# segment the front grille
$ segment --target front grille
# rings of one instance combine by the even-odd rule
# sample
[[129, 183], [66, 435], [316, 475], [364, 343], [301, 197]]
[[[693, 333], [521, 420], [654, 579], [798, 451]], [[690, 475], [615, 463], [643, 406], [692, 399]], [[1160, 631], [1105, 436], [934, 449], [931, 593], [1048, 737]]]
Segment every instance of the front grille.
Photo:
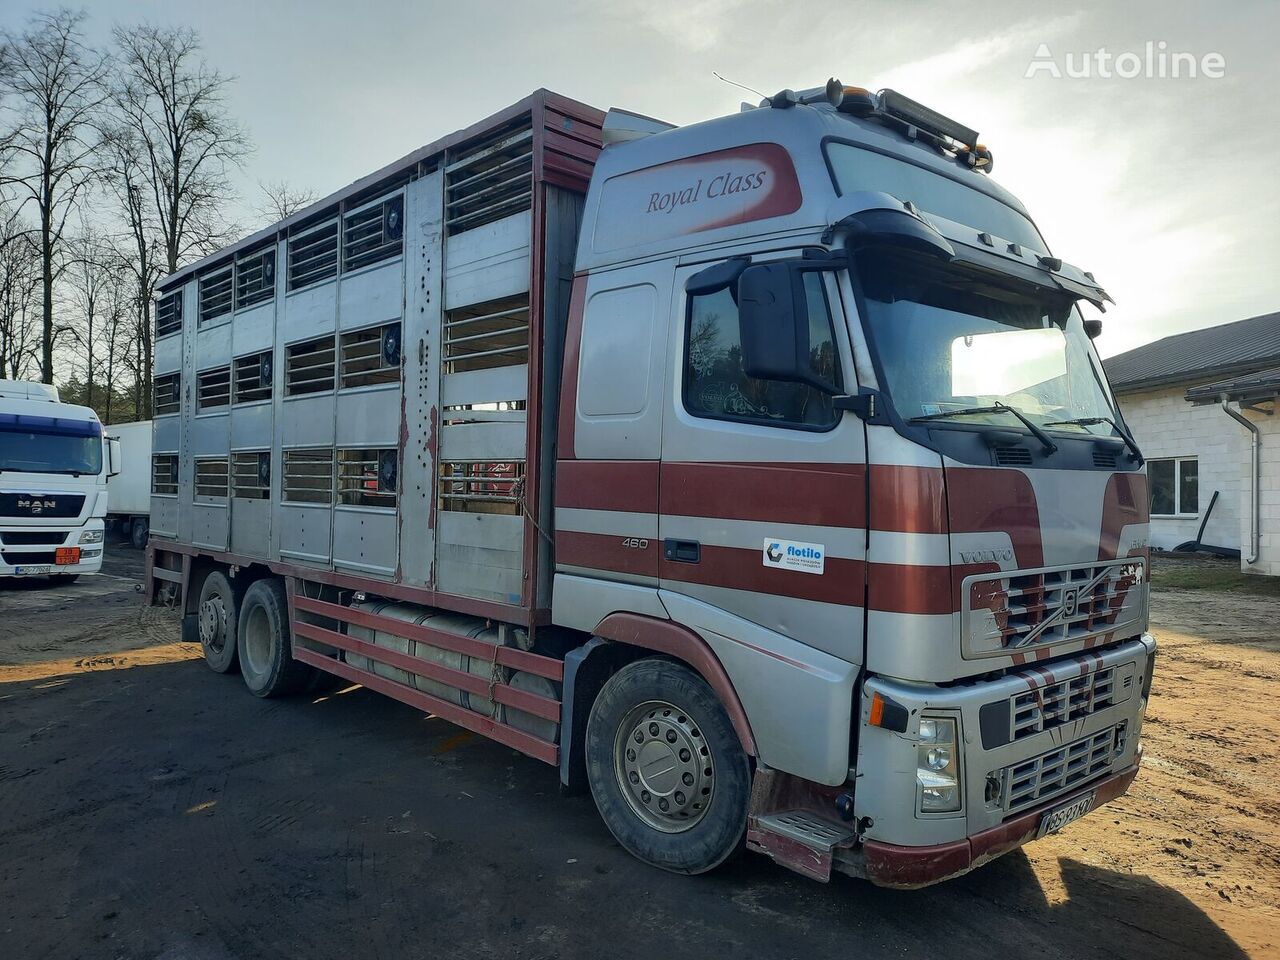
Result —
[[51, 565], [55, 563], [56, 555], [55, 551], [39, 551], [35, 552], [19, 551], [0, 551], [0, 555], [6, 564], [13, 565]]
[[995, 577], [972, 577], [967, 579], [963, 600], [964, 628], [967, 632], [966, 647], [970, 653], [1010, 653], [1066, 641], [1081, 640], [1116, 629], [1129, 591], [1144, 579], [1144, 567], [1139, 558], [1104, 563], [1029, 572], [1012, 571]]
[[0, 543], [11, 546], [46, 545], [62, 545], [68, 534], [63, 531], [8, 531], [0, 534]]
[[1004, 770], [1005, 794], [1005, 811], [1014, 813], [1049, 800], [1110, 771], [1117, 757], [1123, 752], [1128, 722], [1123, 722], [1034, 758], [1008, 767]]
[[85, 496], [59, 493], [55, 494], [0, 493], [0, 516], [13, 517], [24, 517], [61, 518], [78, 517], [84, 504]]
[[1089, 716], [1116, 704], [1116, 668], [1108, 667], [1089, 674], [1050, 684], [1012, 697], [1011, 722], [1011, 740], [1016, 740], [1037, 734]]

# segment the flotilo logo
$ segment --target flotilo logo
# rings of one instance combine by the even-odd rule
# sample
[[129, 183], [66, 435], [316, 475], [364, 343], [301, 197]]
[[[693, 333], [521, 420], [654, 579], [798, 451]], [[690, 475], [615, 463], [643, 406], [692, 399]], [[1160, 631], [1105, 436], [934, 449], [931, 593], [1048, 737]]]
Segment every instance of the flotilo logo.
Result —
[[680, 190], [664, 192], [654, 192], [650, 195], [646, 213], [670, 213], [680, 207], [698, 202], [703, 199], [711, 199], [758, 190], [764, 186], [769, 171], [761, 169], [749, 173], [739, 174], [724, 172], [710, 179], [700, 178], [695, 183]]
[[825, 563], [825, 548], [823, 544], [801, 543], [768, 538], [764, 540], [762, 561], [765, 566], [818, 574], [824, 573]]

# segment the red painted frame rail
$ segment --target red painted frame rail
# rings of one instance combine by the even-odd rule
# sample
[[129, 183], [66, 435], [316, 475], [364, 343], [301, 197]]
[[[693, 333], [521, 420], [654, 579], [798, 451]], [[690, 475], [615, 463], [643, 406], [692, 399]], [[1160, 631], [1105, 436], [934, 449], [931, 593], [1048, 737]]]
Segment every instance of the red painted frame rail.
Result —
[[305, 648], [295, 648], [293, 654], [296, 659], [432, 714], [473, 732], [480, 734], [554, 766], [559, 763], [559, 750], [557, 745], [480, 715], [465, 708], [414, 689], [398, 682], [358, 668]]
[[563, 680], [564, 663], [560, 660], [481, 640], [469, 638], [338, 604], [295, 594], [293, 602], [295, 610], [308, 612], [339, 621], [379, 630], [407, 639], [419, 641], [469, 656], [490, 661], [557, 681]]

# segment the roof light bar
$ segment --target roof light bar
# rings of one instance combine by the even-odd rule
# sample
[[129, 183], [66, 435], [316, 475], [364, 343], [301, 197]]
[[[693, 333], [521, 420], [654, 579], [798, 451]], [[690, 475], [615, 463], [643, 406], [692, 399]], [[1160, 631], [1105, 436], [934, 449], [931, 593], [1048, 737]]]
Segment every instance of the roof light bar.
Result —
[[974, 151], [978, 145], [978, 132], [971, 129], [891, 89], [883, 89], [878, 96], [880, 113], [939, 136], [944, 136]]

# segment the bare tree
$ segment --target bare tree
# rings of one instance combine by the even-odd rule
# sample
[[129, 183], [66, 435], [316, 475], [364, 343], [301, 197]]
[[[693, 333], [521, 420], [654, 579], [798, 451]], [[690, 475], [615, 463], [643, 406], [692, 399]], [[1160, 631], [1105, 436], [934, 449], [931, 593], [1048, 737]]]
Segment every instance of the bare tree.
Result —
[[265, 182], [259, 181], [258, 185], [263, 195], [263, 199], [257, 210], [265, 227], [287, 219], [318, 200], [318, 196], [314, 190], [294, 188], [286, 180]]
[[142, 26], [115, 29], [114, 35], [120, 54], [121, 75], [112, 98], [121, 124], [138, 148], [143, 188], [163, 244], [164, 265], [170, 274], [191, 257], [212, 251], [227, 242], [233, 229], [223, 212], [232, 191], [227, 173], [242, 162], [251, 149], [246, 133], [227, 113], [223, 94], [231, 79], [208, 67], [201, 57], [199, 35], [191, 29]]
[[103, 316], [116, 285], [121, 266], [115, 252], [99, 230], [82, 218], [78, 233], [68, 242], [68, 261], [65, 277], [64, 288], [75, 325], [69, 329], [84, 365], [84, 403], [92, 408], [95, 404], [95, 387], [102, 358], [101, 344]]
[[24, 224], [16, 210], [0, 204], [0, 378], [21, 379], [28, 374], [30, 364], [37, 358], [39, 341], [37, 295], [40, 285], [40, 264], [35, 232]]
[[85, 13], [66, 10], [34, 16], [25, 32], [0, 34], [0, 189], [9, 189], [18, 196], [19, 210], [33, 204], [38, 212], [38, 241], [41, 271], [42, 312], [40, 362], [44, 382], [54, 382], [53, 357], [57, 333], [54, 323], [54, 286], [62, 266], [63, 241], [67, 218], [95, 178], [95, 119], [104, 98], [105, 57], [85, 44], [81, 28]]
[[132, 323], [118, 331], [120, 358], [128, 357], [135, 376], [133, 387], [134, 417], [144, 420], [150, 416], [153, 349], [152, 306], [156, 286], [165, 274], [164, 242], [157, 225], [158, 215], [152, 203], [147, 174], [149, 166], [145, 144], [127, 127], [116, 125], [106, 130], [104, 153], [107, 165], [106, 182], [117, 202], [124, 232], [116, 241], [117, 261], [131, 288]]

